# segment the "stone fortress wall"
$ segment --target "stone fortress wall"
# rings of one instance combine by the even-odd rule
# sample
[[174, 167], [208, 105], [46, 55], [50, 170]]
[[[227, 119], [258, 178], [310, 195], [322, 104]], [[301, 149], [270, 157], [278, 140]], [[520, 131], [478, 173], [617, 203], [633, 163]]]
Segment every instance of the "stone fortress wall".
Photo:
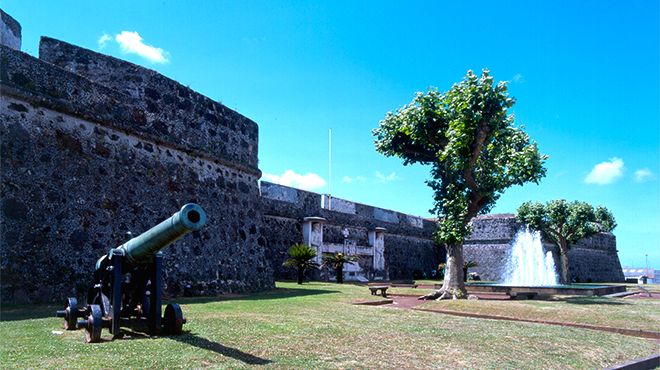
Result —
[[[332, 246], [351, 245], [366, 249], [363, 254], [373, 256], [375, 247], [372, 233], [382, 234], [384, 264], [382, 272], [371, 277], [386, 279], [410, 279], [416, 275], [429, 274], [444, 257], [444, 249], [436, 246], [432, 239], [435, 228], [434, 222], [418, 217], [336, 198], [330, 199], [319, 194], [262, 181], [261, 190], [264, 219], [264, 234], [266, 241], [269, 260], [272, 261], [276, 279], [295, 277], [292, 269], [283, 268], [282, 264], [287, 257], [289, 246], [306, 241], [305, 230], [305, 221], [314, 222], [314, 217], [321, 218], [322, 238], [317, 241], [310, 237], [315, 247], [323, 244], [333, 251]], [[367, 262], [365, 270], [374, 267]]]
[[56, 40], [43, 37], [38, 59], [12, 48], [15, 42], [0, 46], [0, 112], [2, 211], [0, 234], [1, 299], [3, 303], [61, 300], [68, 296], [83, 296], [91, 279], [96, 259], [126, 240], [126, 232], [141, 233], [176, 212], [184, 203], [195, 202], [203, 206], [208, 215], [208, 225], [164, 250], [165, 291], [171, 295], [256, 291], [274, 287], [273, 274], [261, 234], [262, 222], [258, 183], [261, 173], [257, 167], [258, 128], [256, 123], [228, 108], [172, 80], [145, 68]]
[[[208, 223], [204, 229], [186, 237], [164, 250], [165, 292], [170, 295], [208, 295], [223, 292], [248, 292], [273, 288], [275, 278], [294, 278], [292, 270], [281, 267], [290, 245], [301, 242], [313, 242], [334, 251], [346, 246], [372, 258], [360, 266], [374, 278], [407, 279], [430, 273], [444, 257], [444, 251], [432, 242], [435, 223], [418, 217], [265, 182], [258, 184], [258, 124], [238, 113], [154, 71], [54, 39], [42, 37], [38, 59], [20, 51], [21, 27], [15, 20], [0, 10], [0, 141], [0, 300], [4, 303], [60, 301], [68, 296], [84, 296], [97, 259], [126, 240], [126, 232], [140, 233], [173, 214], [186, 202], [197, 202], [207, 211]], [[475, 222], [475, 231], [466, 245], [466, 259], [478, 260], [483, 277], [493, 279], [514, 233], [511, 218], [486, 217]], [[573, 249], [575, 275], [596, 281], [619, 281], [620, 267], [612, 235], [598, 235]], [[324, 223], [312, 223], [320, 217]]]

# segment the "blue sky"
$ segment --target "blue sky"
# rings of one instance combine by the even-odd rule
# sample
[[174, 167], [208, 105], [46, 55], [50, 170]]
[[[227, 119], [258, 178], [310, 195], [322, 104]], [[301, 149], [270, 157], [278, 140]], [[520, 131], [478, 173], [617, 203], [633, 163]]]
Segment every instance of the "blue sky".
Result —
[[23, 51], [37, 55], [39, 35], [47, 35], [140, 64], [156, 70], [254, 119], [260, 127], [260, 167], [267, 178], [328, 193], [328, 130], [332, 129], [332, 194], [342, 198], [422, 216], [431, 208], [432, 192], [424, 183], [429, 169], [421, 166], [403, 167], [400, 160], [375, 153], [371, 131], [386, 114], [410, 102], [416, 92], [433, 86], [445, 91], [464, 76], [467, 70], [488, 68], [497, 80], [510, 80], [510, 93], [518, 100], [513, 109], [517, 121], [538, 142], [541, 151], [549, 155], [547, 176], [540, 184], [508, 189], [494, 212], [513, 212], [525, 200], [576, 199], [611, 208], [620, 224], [615, 231], [622, 265], [644, 266], [646, 253], [652, 266], [660, 267], [660, 116], [659, 10], [658, 1], [550, 1], [456, 2], [250, 1], [230, 2], [118, 1], [106, 2], [3, 0], [2, 7], [23, 25]]

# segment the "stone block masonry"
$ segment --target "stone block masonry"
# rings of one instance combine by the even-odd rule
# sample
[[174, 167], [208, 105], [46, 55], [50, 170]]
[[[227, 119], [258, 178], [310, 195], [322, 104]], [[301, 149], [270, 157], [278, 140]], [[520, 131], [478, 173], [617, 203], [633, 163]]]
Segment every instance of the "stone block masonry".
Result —
[[257, 166], [258, 156], [258, 127], [256, 123], [234, 111], [154, 71], [114, 58], [47, 37], [42, 37], [39, 49], [39, 59], [75, 73], [101, 85], [123, 94], [123, 98], [131, 107], [131, 123], [114, 119], [111, 123], [119, 129], [130, 130], [154, 141], [195, 151], [231, 165], [260, 176]]
[[291, 279], [295, 277], [293, 269], [285, 268], [281, 266], [287, 255], [288, 249], [292, 244], [304, 242], [304, 223], [306, 218], [315, 217], [325, 220], [319, 227], [323, 228], [321, 243], [330, 251], [339, 248], [347, 242], [361, 253], [375, 253], [371, 251], [364, 252], [369, 248], [374, 249], [374, 240], [370, 240], [370, 232], [374, 239], [378, 228], [384, 228], [384, 261], [385, 275], [391, 279], [408, 279], [430, 273], [445, 256], [444, 248], [438, 246], [431, 240], [436, 227], [434, 222], [405, 214], [336, 198], [331, 198], [319, 194], [261, 181], [262, 204], [264, 216], [264, 233], [269, 259], [272, 261], [276, 279]]
[[[204, 207], [208, 215], [208, 226], [165, 249], [165, 291], [171, 295], [204, 295], [222, 292], [242, 292], [263, 290], [274, 287], [272, 267], [265, 253], [258, 183], [256, 123], [150, 70], [50, 39], [42, 39], [42, 55], [66, 66], [68, 70], [4, 46], [0, 46], [0, 134], [2, 141], [0, 149], [2, 196], [0, 230], [1, 299], [4, 304], [60, 300], [68, 296], [84, 297], [97, 258], [126, 240], [125, 232], [141, 233], [172, 214], [187, 202], [196, 202]], [[74, 64], [83, 62], [98, 66], [115, 66], [105, 69], [106, 78], [89, 79], [103, 75], [102, 68], [87, 76], [74, 73]], [[127, 77], [134, 81], [134, 90], [146, 95], [133, 96], [109, 82]], [[161, 98], [145, 98], [150, 89], [157, 91]], [[148, 103], [156, 104], [157, 113], [151, 112]], [[66, 62], [66, 56], [74, 57], [76, 61]]]

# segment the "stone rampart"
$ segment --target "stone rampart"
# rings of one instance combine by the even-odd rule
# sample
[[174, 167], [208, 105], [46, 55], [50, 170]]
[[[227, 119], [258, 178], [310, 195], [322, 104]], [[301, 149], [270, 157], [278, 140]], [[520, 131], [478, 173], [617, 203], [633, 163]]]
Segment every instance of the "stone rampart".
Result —
[[260, 175], [257, 165], [258, 157], [258, 127], [256, 123], [232, 110], [152, 70], [118, 59], [47, 37], [42, 37], [39, 49], [39, 58], [123, 94], [123, 99], [131, 108], [131, 121], [115, 120], [109, 122], [119, 129], [131, 131], [155, 142], [166, 143], [170, 146], [182, 146], [201, 154], [205, 153], [214, 159], [222, 161], [227, 165], [239, 166], [242, 171]]
[[[330, 199], [324, 195], [261, 181], [262, 204], [264, 215], [264, 224], [267, 249], [277, 278], [294, 278], [293, 270], [280, 266], [287, 257], [288, 248], [293, 244], [303, 242], [303, 222], [306, 217], [320, 217], [325, 219], [323, 235], [324, 242], [330, 244], [343, 244], [347, 238], [358, 245], [368, 245], [368, 232], [379, 227], [385, 228], [384, 251], [385, 265], [390, 279], [408, 279], [416, 275], [429, 274], [444, 257], [444, 250], [436, 246], [432, 239], [436, 223], [418, 217], [336, 198]], [[347, 232], [349, 236], [344, 236], [341, 232]]]
[[[125, 232], [141, 233], [172, 214], [187, 202], [198, 202], [208, 213], [208, 226], [165, 249], [165, 291], [171, 295], [204, 295], [230, 291], [241, 292], [273, 288], [273, 275], [271, 265], [265, 254], [258, 183], [256, 123], [152, 71], [51, 39], [42, 39], [41, 53], [47, 61], [35, 58], [6, 46], [0, 46], [0, 136], [2, 140], [0, 149], [2, 196], [0, 227], [1, 298], [3, 303], [12, 303], [61, 300], [68, 296], [84, 297], [97, 258], [126, 240]], [[124, 77], [136, 81], [143, 77], [143, 84], [135, 82], [136, 97], [119, 87]], [[81, 75], [82, 65], [97, 66], [96, 74]], [[155, 110], [164, 114], [151, 112], [150, 103], [156, 104]], [[69, 70], [48, 62], [57, 62]], [[66, 64], [67, 57], [76, 60]], [[148, 90], [158, 92], [160, 99]]]

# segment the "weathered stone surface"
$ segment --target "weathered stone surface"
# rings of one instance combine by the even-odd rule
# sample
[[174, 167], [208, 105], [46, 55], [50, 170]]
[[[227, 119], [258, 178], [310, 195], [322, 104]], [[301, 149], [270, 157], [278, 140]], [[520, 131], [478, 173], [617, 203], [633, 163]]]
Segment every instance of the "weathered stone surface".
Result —
[[20, 50], [21, 48], [22, 37], [21, 33], [22, 33], [21, 25], [12, 17], [0, 9], [0, 44], [11, 48], [15, 50]]
[[[133, 127], [143, 124], [134, 113], [137, 109], [125, 94], [92, 82], [86, 78], [0, 45], [0, 81], [3, 94], [0, 103], [0, 156], [2, 196], [0, 226], [0, 249], [1, 299], [3, 303], [59, 301], [68, 296], [84, 297], [97, 259], [124, 241], [126, 231], [140, 233], [171, 215], [187, 202], [196, 202], [204, 207], [208, 215], [208, 224], [204, 229], [186, 237], [164, 250], [165, 291], [170, 295], [205, 295], [226, 292], [257, 291], [273, 287], [273, 274], [270, 262], [266, 257], [258, 185], [258, 171], [234, 164], [241, 156], [220, 158], [200, 152], [201, 147], [185, 146], [188, 127], [181, 131], [182, 143], [175, 145], [166, 140], [154, 140], [150, 133]], [[239, 131], [240, 121], [233, 125]]]
[[121, 93], [124, 102], [132, 107], [128, 113], [133, 122], [127, 124], [116, 122], [121, 129], [126, 129], [143, 136], [155, 142], [178, 146], [182, 145], [188, 148], [228, 162], [258, 175], [257, 160], [258, 136], [258, 127], [256, 123], [219, 103], [212, 100], [152, 70], [118, 59], [47, 37], [41, 37], [39, 58]]
[[[302, 226], [304, 217], [317, 216], [326, 219], [327, 223], [323, 224], [323, 239], [324, 244], [343, 245], [346, 238], [358, 246], [369, 246], [368, 232], [378, 227], [385, 227], [385, 266], [391, 279], [407, 279], [415, 277], [430, 276], [431, 270], [435, 269], [440, 261], [444, 259], [445, 252], [431, 240], [436, 225], [430, 221], [397, 212], [342, 200], [340, 210], [330, 210], [322, 207], [321, 195], [314, 193], [261, 181], [262, 201], [267, 249], [275, 270], [276, 278], [294, 278], [293, 270], [281, 267], [282, 262], [287, 258], [287, 251], [290, 246], [303, 241]], [[344, 236], [344, 232], [348, 232], [348, 236]]]

